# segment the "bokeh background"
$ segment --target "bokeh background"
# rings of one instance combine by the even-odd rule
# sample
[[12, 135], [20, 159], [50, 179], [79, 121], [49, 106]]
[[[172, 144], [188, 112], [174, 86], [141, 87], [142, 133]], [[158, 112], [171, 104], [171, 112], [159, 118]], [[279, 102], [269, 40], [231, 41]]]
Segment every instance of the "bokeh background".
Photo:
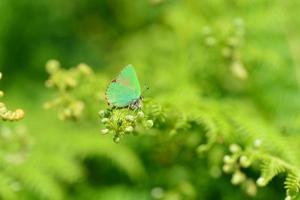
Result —
[[[300, 2], [296, 0], [180, 0], [42, 0], [0, 0], [0, 70], [4, 76], [0, 82], [1, 90], [5, 90], [5, 96], [2, 100], [12, 109], [21, 107], [26, 113], [25, 119], [19, 122], [1, 122], [0, 171], [0, 199], [98, 199], [102, 200], [167, 199], [173, 200], [188, 199], [250, 199], [277, 200], [286, 198], [283, 183], [283, 177], [276, 178], [267, 187], [257, 190], [255, 184], [249, 185], [245, 190], [231, 184], [230, 176], [222, 174], [218, 150], [214, 150], [208, 157], [198, 157], [196, 150], [205, 131], [196, 129], [183, 130], [182, 135], [171, 139], [162, 124], [149, 136], [146, 132], [140, 136], [125, 136], [120, 144], [115, 144], [110, 136], [100, 136], [100, 124], [97, 114], [99, 110], [107, 107], [103, 97], [107, 84], [125, 66], [130, 63], [134, 65], [142, 85], [147, 84], [151, 89], [145, 96], [155, 99], [162, 104], [175, 107], [185, 113], [196, 113], [195, 107], [203, 105], [216, 108], [230, 105], [237, 108], [238, 114], [233, 112], [228, 114], [245, 116], [267, 124], [266, 129], [259, 130], [282, 146], [296, 147], [299, 143], [300, 117], [299, 72], [300, 56]], [[45, 110], [43, 104], [56, 96], [56, 91], [47, 89], [44, 84], [49, 75], [44, 67], [50, 59], [57, 59], [66, 70], [83, 63], [91, 67], [100, 81], [93, 84], [87, 90], [92, 92], [76, 94], [87, 99], [94, 93], [100, 99], [87, 105], [88, 115], [77, 121], [59, 120], [55, 109]], [[299, 148], [295, 150], [285, 149], [288, 160], [300, 170]], [[254, 180], [259, 176], [254, 169], [250, 174]]]

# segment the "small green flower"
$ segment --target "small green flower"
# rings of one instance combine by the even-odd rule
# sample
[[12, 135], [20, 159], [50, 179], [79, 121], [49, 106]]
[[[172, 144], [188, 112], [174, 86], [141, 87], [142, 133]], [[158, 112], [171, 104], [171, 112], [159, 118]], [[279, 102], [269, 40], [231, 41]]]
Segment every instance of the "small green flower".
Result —
[[107, 134], [109, 131], [109, 129], [105, 128], [107, 129], [102, 129], [101, 132], [103, 134]]
[[100, 117], [100, 121], [102, 122], [103, 129], [107, 129], [110, 131], [103, 131], [105, 132], [112, 133], [114, 142], [119, 143], [122, 136], [127, 135], [133, 133], [138, 134], [143, 128], [146, 129], [153, 127], [154, 123], [152, 119], [149, 119], [149, 115], [150, 116], [154, 118], [153, 113], [152, 114], [153, 110], [152, 107], [148, 106], [148, 102], [146, 100], [145, 105], [146, 105], [143, 109], [146, 111], [142, 110], [134, 110], [127, 108], [120, 109], [109, 108], [105, 110], [100, 110], [98, 113]]
[[223, 159], [224, 163], [228, 164], [232, 164], [234, 161], [229, 155], [225, 155]]
[[88, 75], [92, 74], [92, 70], [88, 65], [84, 63], [80, 63], [78, 66], [78, 70], [82, 73], [86, 75]]
[[137, 114], [137, 115], [139, 118], [143, 118], [145, 116], [143, 112], [141, 111], [140, 110]]
[[120, 141], [120, 137], [119, 136], [115, 136], [113, 139], [113, 140], [115, 143], [119, 143]]
[[104, 118], [100, 121], [105, 124], [105, 123], [109, 122], [109, 119], [108, 118]]
[[225, 164], [222, 169], [224, 169], [222, 170], [226, 173], [231, 173], [233, 170], [233, 166], [229, 164]]
[[239, 161], [241, 166], [246, 168], [250, 166], [251, 163], [247, 156], [243, 156], [245, 155], [241, 156]]
[[135, 117], [134, 119], [134, 116], [130, 115], [128, 115], [124, 118], [129, 121], [134, 121]]
[[60, 62], [54, 59], [50, 60], [46, 63], [46, 68], [47, 72], [51, 74], [57, 72], [60, 67]]
[[133, 127], [131, 126], [129, 126], [125, 128], [125, 132], [132, 132], [133, 131]]
[[152, 128], [154, 124], [153, 121], [154, 120], [147, 120], [146, 123], [146, 127], [148, 128]]
[[236, 153], [240, 151], [241, 149], [241, 147], [239, 145], [235, 144], [231, 144], [229, 148], [230, 152], [232, 153]]
[[100, 110], [99, 113], [98, 113], [100, 117], [105, 117], [105, 113], [106, 114], [104, 110]]
[[257, 187], [255, 183], [252, 179], [248, 179], [245, 184], [245, 190], [248, 195], [252, 197], [256, 196], [257, 192]]
[[256, 182], [257, 185], [261, 187], [265, 186], [266, 185], [265, 180], [263, 177], [259, 177]]
[[239, 171], [236, 171], [233, 175], [231, 181], [233, 185], [238, 185], [245, 181], [246, 179], [246, 178], [245, 174]]

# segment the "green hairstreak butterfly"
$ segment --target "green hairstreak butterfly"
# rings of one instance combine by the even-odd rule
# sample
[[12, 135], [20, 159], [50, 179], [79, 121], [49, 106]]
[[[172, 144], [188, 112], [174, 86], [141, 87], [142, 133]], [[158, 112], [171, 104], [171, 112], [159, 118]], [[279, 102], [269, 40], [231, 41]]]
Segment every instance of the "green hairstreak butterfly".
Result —
[[106, 93], [106, 99], [109, 105], [110, 105], [117, 108], [121, 108], [128, 107], [132, 109], [137, 109], [141, 107], [142, 105], [141, 87], [134, 68], [132, 65], [128, 65], [123, 69], [117, 77], [116, 79], [113, 79], [107, 88]]

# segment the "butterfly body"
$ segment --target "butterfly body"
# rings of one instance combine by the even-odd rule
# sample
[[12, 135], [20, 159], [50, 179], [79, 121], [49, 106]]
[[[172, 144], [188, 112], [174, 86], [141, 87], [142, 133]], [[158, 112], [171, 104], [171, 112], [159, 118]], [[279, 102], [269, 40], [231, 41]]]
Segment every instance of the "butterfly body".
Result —
[[131, 65], [127, 65], [121, 72], [117, 78], [112, 80], [108, 87], [106, 91], [106, 99], [109, 105], [116, 108], [121, 108], [128, 107], [132, 109], [137, 109], [141, 107], [142, 105], [142, 100], [140, 84], [133, 66]]

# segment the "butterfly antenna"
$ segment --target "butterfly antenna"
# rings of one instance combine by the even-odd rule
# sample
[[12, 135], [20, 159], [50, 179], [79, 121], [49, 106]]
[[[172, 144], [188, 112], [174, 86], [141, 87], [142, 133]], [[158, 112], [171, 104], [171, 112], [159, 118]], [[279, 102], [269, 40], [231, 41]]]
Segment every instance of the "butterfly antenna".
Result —
[[150, 87], [146, 85], [144, 85], [144, 87], [142, 91], [143, 96], [144, 94], [144, 93], [150, 89]]

